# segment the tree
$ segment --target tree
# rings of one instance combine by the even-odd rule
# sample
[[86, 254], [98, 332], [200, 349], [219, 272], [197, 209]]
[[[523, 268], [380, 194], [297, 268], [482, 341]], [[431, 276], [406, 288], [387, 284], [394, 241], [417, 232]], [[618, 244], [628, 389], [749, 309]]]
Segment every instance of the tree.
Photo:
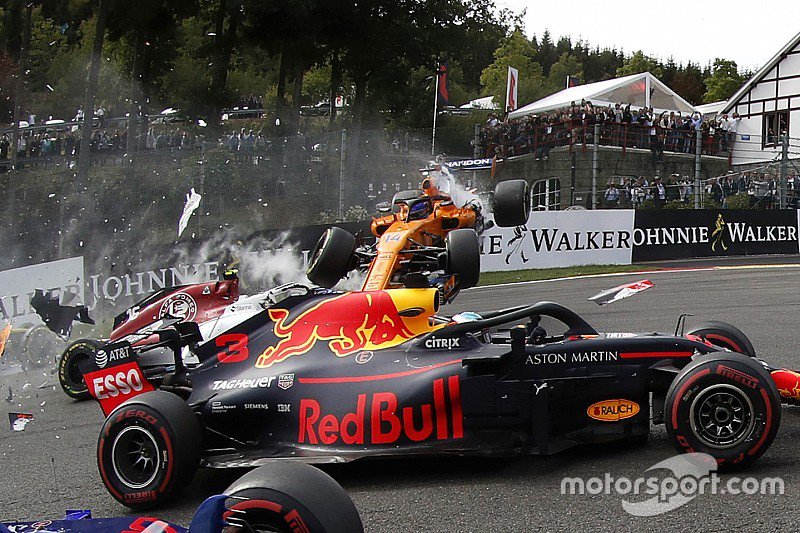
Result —
[[78, 186], [82, 185], [88, 174], [88, 170], [91, 163], [90, 154], [90, 142], [92, 135], [93, 121], [100, 69], [100, 64], [106, 30], [106, 25], [110, 4], [116, 0], [99, 0], [93, 43], [83, 103], [84, 121], [81, 127], [80, 149], [76, 179]]
[[564, 89], [567, 76], [577, 77], [580, 81], [584, 79], [583, 68], [580, 62], [572, 55], [565, 51], [556, 63], [554, 63], [548, 76], [548, 87], [551, 92], [556, 92]]
[[544, 77], [542, 66], [531, 59], [536, 52], [531, 43], [520, 31], [514, 31], [494, 53], [495, 61], [484, 69], [481, 75], [481, 84], [483, 88], [483, 94], [494, 96], [494, 102], [501, 106], [505, 104], [505, 94], [507, 82], [508, 66], [518, 69], [519, 73], [518, 101], [528, 103], [539, 99], [548, 93], [547, 83]]
[[685, 67], [681, 66], [677, 71], [670, 86], [675, 91], [691, 104], [698, 105], [702, 102], [703, 93], [705, 92], [705, 87], [703, 83], [704, 74], [699, 66], [690, 62]]
[[736, 62], [720, 58], [716, 58], [713, 63], [710, 76], [703, 80], [707, 89], [703, 97], [703, 102], [708, 103], [715, 102], [729, 99], [742, 85], [746, 80], [738, 71]]
[[621, 68], [624, 63], [624, 58], [623, 54], [615, 49], [602, 49], [596, 48], [593, 52], [587, 53], [587, 57], [583, 62], [583, 70], [585, 78], [585, 83], [590, 83], [604, 80], [612, 78], [616, 76], [617, 69]]
[[[161, 78], [173, 65], [177, 55], [176, 48], [177, 31], [182, 20], [194, 13], [197, 4], [189, 0], [139, 0], [135, 3], [127, 2], [120, 3], [110, 12], [108, 21], [109, 39], [122, 49], [129, 77], [129, 82], [125, 96], [129, 115], [127, 143], [126, 151], [130, 156], [137, 148], [137, 131], [141, 132], [139, 148], [144, 141], [149, 124], [143, 121], [141, 130], [137, 127], [138, 116], [147, 114], [148, 103], [156, 89], [155, 84], [161, 82]], [[167, 105], [175, 105], [171, 102]]]
[[617, 76], [619, 77], [646, 72], [649, 72], [656, 77], [660, 79], [663, 75], [663, 68], [657, 59], [647, 56], [640, 50], [626, 58], [622, 67], [617, 69]]
[[545, 75], [549, 75], [550, 68], [557, 60], [559, 56], [554, 45], [550, 34], [547, 29], [542, 36], [538, 46], [537, 53], [531, 58], [540, 64]]

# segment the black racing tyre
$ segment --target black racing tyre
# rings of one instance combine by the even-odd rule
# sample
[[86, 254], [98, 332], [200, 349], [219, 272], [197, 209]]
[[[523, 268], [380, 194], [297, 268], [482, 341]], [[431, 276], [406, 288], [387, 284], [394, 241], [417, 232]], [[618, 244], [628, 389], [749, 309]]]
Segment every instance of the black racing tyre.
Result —
[[727, 352], [714, 352], [697, 358], [680, 372], [671, 385], [666, 396], [665, 415], [667, 433], [675, 448], [681, 452], [697, 452], [709, 454], [716, 459], [720, 471], [744, 468], [766, 452], [780, 427], [780, 396], [774, 383], [764, 367], [757, 361], [744, 355]]
[[457, 286], [461, 289], [477, 286], [480, 276], [480, 253], [478, 236], [475, 230], [470, 228], [454, 229], [446, 234], [446, 262], [445, 273], [458, 275]]
[[531, 200], [528, 191], [528, 186], [526, 180], [507, 180], [497, 184], [495, 190], [492, 200], [492, 209], [495, 223], [501, 227], [513, 227], [525, 225], [528, 219], [531, 208]]
[[349, 270], [356, 244], [356, 239], [352, 234], [343, 229], [334, 226], [326, 230], [320, 238], [313, 250], [307, 271], [307, 277], [313, 283], [322, 287], [329, 288], [333, 287]]
[[79, 339], [69, 345], [62, 354], [58, 362], [58, 374], [59, 382], [63, 391], [72, 398], [78, 400], [85, 400], [91, 397], [78, 365], [82, 362], [94, 358], [96, 350], [103, 344], [101, 342], [90, 339]]
[[400, 212], [400, 205], [395, 203], [399, 200], [412, 200], [420, 197], [423, 193], [419, 190], [405, 190], [397, 192], [394, 196], [392, 200], [391, 209], [392, 213], [396, 213]]
[[690, 330], [686, 331], [686, 335], [696, 335], [716, 346], [729, 349], [729, 350], [752, 357], [756, 357], [756, 352], [749, 338], [739, 329], [732, 325], [725, 322], [715, 321], [708, 321], [694, 325]]
[[201, 450], [202, 432], [200, 423], [184, 400], [173, 394], [163, 391], [152, 391], [136, 397], [122, 404], [109, 415], [103, 425], [98, 442], [97, 459], [102, 480], [110, 494], [122, 504], [134, 510], [143, 510], [158, 506], [177, 496], [192, 479], [198, 468]]
[[252, 470], [237, 480], [225, 491], [226, 495], [237, 498], [228, 500], [228, 510], [224, 518], [233, 525], [243, 525], [242, 530], [287, 532], [306, 531], [313, 533], [363, 533], [363, 526], [355, 505], [342, 487], [330, 476], [318, 469], [304, 463], [278, 462]]

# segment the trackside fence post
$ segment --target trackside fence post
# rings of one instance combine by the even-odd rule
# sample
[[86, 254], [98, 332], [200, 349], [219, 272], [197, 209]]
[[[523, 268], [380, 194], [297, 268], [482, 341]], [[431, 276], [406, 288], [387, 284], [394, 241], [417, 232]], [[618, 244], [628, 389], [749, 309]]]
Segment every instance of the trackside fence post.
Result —
[[591, 206], [592, 210], [596, 209], [597, 197], [597, 184], [599, 165], [599, 146], [600, 124], [594, 124], [593, 140], [594, 142], [593, 147], [592, 170], [592, 193]]
[[702, 134], [702, 130], [697, 129], [695, 133], [695, 174], [694, 197], [694, 209], [701, 209], [702, 188], [701, 177], [701, 166]]
[[784, 210], [787, 206], [787, 183], [788, 161], [788, 155], [789, 141], [788, 134], [784, 133], [781, 137], [781, 144], [782, 148], [781, 152], [780, 173], [780, 188], [779, 190], [780, 208]]
[[339, 191], [338, 214], [338, 220], [343, 221], [344, 209], [345, 176], [346, 160], [346, 150], [347, 130], [343, 129], [341, 132], [340, 159], [339, 178]]
[[22, 102], [25, 85], [26, 69], [28, 54], [28, 50], [30, 46], [31, 20], [33, 3], [29, 3], [26, 8], [22, 39], [19, 54], [19, 68], [15, 86], [11, 147], [10, 150], [10, 156], [13, 170], [16, 174], [18, 170], [18, 155], [20, 135], [19, 123], [21, 119], [22, 111]]

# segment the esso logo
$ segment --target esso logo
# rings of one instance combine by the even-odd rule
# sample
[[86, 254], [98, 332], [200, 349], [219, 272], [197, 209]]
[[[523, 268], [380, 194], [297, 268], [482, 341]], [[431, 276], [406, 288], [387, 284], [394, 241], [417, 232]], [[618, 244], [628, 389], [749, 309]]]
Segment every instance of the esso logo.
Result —
[[188, 294], [179, 292], [167, 298], [163, 303], [159, 312], [158, 319], [167, 316], [181, 319], [183, 321], [191, 321], [195, 318], [197, 311], [197, 305], [193, 297]]
[[125, 396], [135, 392], [139, 392], [143, 390], [144, 386], [142, 378], [137, 368], [131, 368], [126, 372], [122, 371], [95, 378], [91, 381], [94, 392], [94, 396], [99, 400], [111, 398], [115, 398], [120, 395]]

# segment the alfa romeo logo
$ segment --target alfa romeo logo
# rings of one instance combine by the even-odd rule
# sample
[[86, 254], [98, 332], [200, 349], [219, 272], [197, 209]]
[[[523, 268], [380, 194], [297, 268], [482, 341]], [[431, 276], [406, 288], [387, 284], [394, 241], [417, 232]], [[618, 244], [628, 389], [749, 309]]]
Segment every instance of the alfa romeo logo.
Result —
[[162, 305], [159, 312], [159, 319], [167, 316], [179, 318], [183, 321], [190, 321], [195, 318], [197, 310], [197, 305], [194, 299], [188, 294], [179, 292], [167, 298]]

